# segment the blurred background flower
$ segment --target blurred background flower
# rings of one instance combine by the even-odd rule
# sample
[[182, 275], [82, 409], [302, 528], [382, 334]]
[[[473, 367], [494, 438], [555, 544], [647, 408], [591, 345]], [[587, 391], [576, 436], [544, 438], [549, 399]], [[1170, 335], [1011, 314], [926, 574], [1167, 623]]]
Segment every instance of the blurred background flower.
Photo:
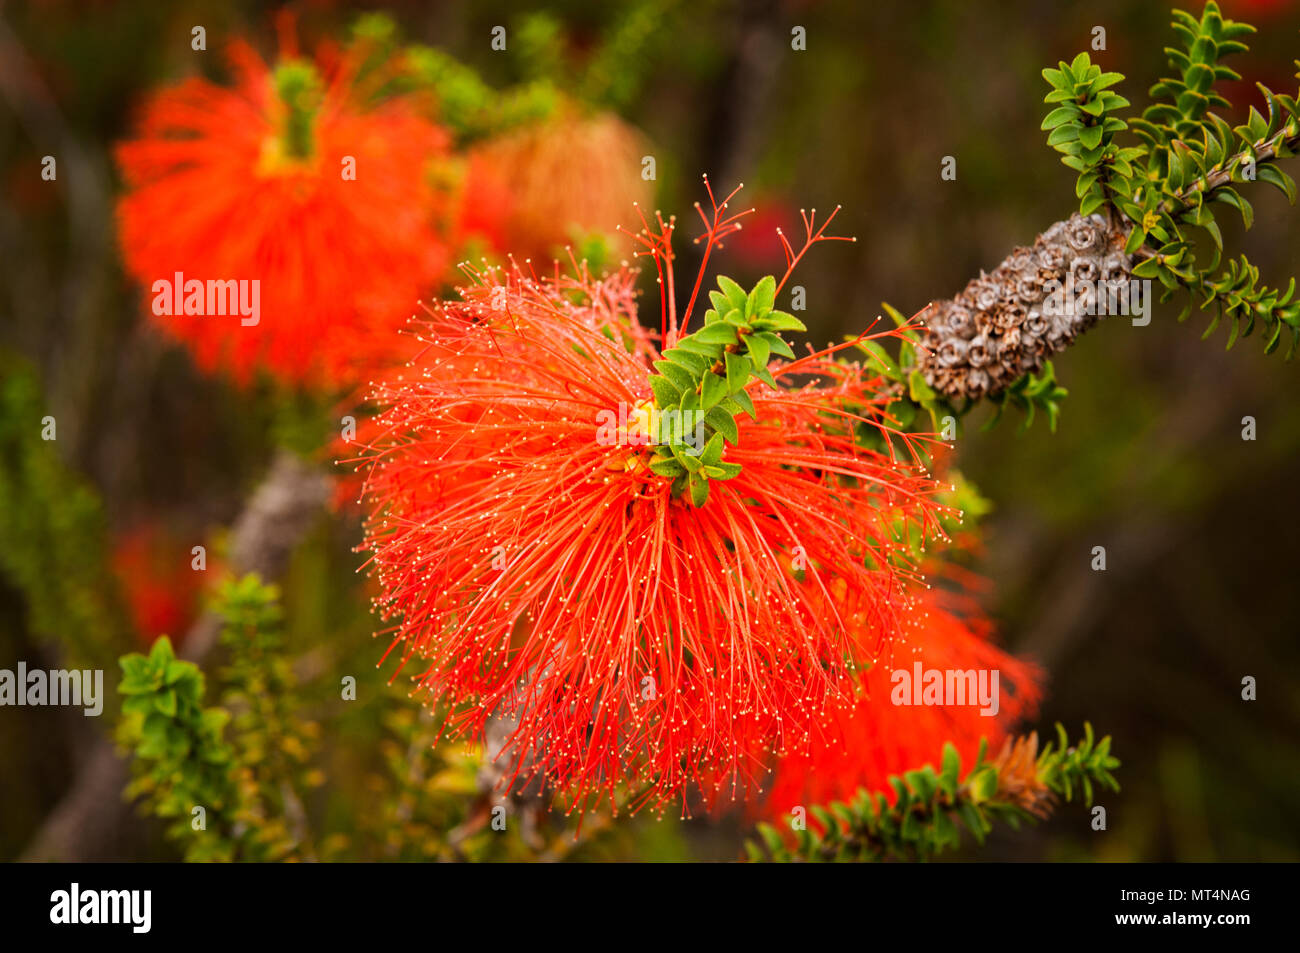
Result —
[[[182, 647], [184, 636], [198, 615], [203, 581], [208, 570], [220, 572], [219, 565], [208, 566], [204, 551], [201, 570], [192, 546], [185, 545], [196, 537], [187, 537], [162, 520], [137, 523], [120, 531], [114, 541], [111, 561], [113, 569], [121, 583], [137, 639], [146, 646], [159, 636], [166, 635]], [[184, 558], [188, 550], [191, 558]]]
[[[827, 727], [825, 736], [808, 751], [791, 754], [777, 762], [769, 793], [750, 810], [760, 810], [774, 822], [787, 821], [793, 808], [852, 800], [860, 788], [882, 793], [893, 803], [897, 798], [887, 779], [924, 764], [939, 766], [945, 743], [954, 744], [965, 765], [974, 761], [983, 738], [995, 754], [1010, 732], [1035, 712], [1041, 675], [1032, 664], [1009, 655], [993, 642], [993, 627], [973, 597], [936, 588], [925, 591], [905, 636], [893, 644], [888, 652], [862, 677], [863, 697], [852, 711]], [[999, 710], [987, 713], [972, 699], [961, 705], [912, 704], [912, 676], [916, 662], [928, 671], [999, 672]], [[893, 677], [898, 669], [909, 673], [907, 683]]]
[[641, 177], [641, 158], [649, 153], [649, 146], [629, 125], [610, 113], [583, 117], [567, 107], [552, 118], [483, 143], [471, 153], [462, 202], [461, 225], [466, 234], [483, 233], [497, 253], [544, 262], [591, 232], [613, 234], [620, 225], [630, 226], [636, 221], [634, 205], [651, 206], [654, 194], [651, 183]]
[[[230, 42], [233, 89], [194, 78], [149, 98], [135, 136], [116, 151], [127, 188], [119, 206], [120, 236], [126, 268], [143, 289], [160, 324], [191, 347], [202, 369], [224, 368], [244, 383], [258, 369], [291, 385], [348, 386], [389, 356], [416, 300], [437, 287], [450, 262], [451, 250], [432, 232], [436, 198], [427, 170], [447, 148], [448, 136], [425, 117], [409, 96], [367, 105], [357, 76], [367, 51], [361, 44], [327, 67], [297, 55], [292, 23], [282, 23], [279, 58], [268, 68], [242, 39]], [[222, 301], [219, 316], [210, 293], [190, 313], [189, 286], [232, 280], [240, 284], [240, 310]], [[243, 288], [249, 280], [260, 283], [256, 302]], [[383, 79], [369, 74], [363, 82], [372, 86]]]

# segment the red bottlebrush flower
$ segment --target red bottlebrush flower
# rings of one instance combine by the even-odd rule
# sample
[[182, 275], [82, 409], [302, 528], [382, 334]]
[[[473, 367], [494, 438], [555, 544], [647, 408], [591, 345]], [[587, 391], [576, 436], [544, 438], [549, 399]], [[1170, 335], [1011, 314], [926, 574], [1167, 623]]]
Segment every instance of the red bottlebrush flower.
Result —
[[135, 526], [118, 535], [114, 542], [111, 564], [122, 585], [136, 635], [142, 644], [150, 644], [160, 635], [169, 635], [174, 644], [179, 644], [198, 614], [203, 575], [191, 568], [190, 546], [154, 524], [144, 523]]
[[[373, 510], [366, 543], [381, 589], [376, 608], [395, 622], [392, 652], [422, 661], [417, 690], [452, 709], [451, 729], [480, 737], [493, 716], [515, 724], [510, 751], [517, 777], [535, 777], [584, 803], [627, 784], [659, 804], [698, 784], [707, 800], [760, 764], [755, 752], [801, 748], [833, 711], [851, 706], [860, 662], [902, 630], [910, 607], [909, 529], [919, 528], [922, 538], [939, 535], [936, 485], [923, 468], [860, 448], [855, 427], [886, 426], [880, 380], [823, 352], [772, 368], [778, 387], [750, 384], [753, 418], [741, 414], [725, 463], [739, 471], [713, 480], [704, 503], [674, 492], [674, 482], [652, 470], [654, 448], [631, 442], [655, 410], [654, 365], [660, 354], [636, 322], [632, 274], [625, 270], [598, 281], [578, 267], [576, 277], [533, 278], [516, 269], [479, 275], [458, 301], [440, 303], [425, 331], [426, 350], [401, 377], [381, 386], [375, 397], [384, 408], [366, 455], [365, 498]], [[614, 420], [625, 426], [629, 440], [610, 439]], [[716, 209], [709, 244], [722, 233]]]
[[[922, 611], [909, 620], [907, 636], [894, 642], [888, 654], [862, 676], [862, 695], [853, 711], [831, 728], [826, 737], [805, 751], [782, 759], [761, 812], [773, 819], [785, 819], [795, 807], [851, 800], [860, 789], [883, 792], [892, 804], [897, 796], [887, 778], [929, 764], [938, 767], [945, 743], [952, 742], [967, 765], [974, 761], [982, 737], [996, 751], [1016, 722], [1031, 713], [1038, 700], [1041, 675], [1037, 668], [1006, 653], [990, 640], [992, 626], [972, 599], [936, 587], [921, 596]], [[981, 715], [981, 704], [914, 704], [916, 697], [912, 692], [917, 663], [925, 671], [998, 673], [997, 713]]]
[[[230, 55], [237, 75], [234, 89], [194, 78], [154, 96], [144, 108], [137, 139], [120, 145], [116, 154], [129, 189], [119, 204], [120, 237], [128, 270], [149, 292], [156, 321], [189, 347], [204, 370], [223, 368], [244, 382], [262, 369], [291, 385], [357, 384], [374, 365], [387, 359], [394, 332], [408, 320], [421, 294], [431, 290], [447, 267], [450, 251], [433, 231], [435, 195], [426, 174], [428, 161], [446, 150], [448, 138], [407, 98], [366, 107], [354, 78], [359, 56], [345, 54], [323, 69], [296, 57], [290, 43], [282, 43], [281, 63], [272, 71], [245, 43], [236, 42]], [[224, 303], [224, 285], [213, 295], [209, 281], [259, 281], [256, 321]], [[184, 313], [184, 290], [170, 287], [177, 275], [201, 283], [200, 314]]]
[[642, 178], [641, 161], [647, 151], [639, 134], [617, 117], [606, 113], [585, 118], [568, 109], [557, 118], [529, 126], [483, 144], [470, 154], [463, 191], [458, 235], [484, 237], [496, 251], [522, 258], [549, 260], [553, 253], [571, 242], [575, 231], [614, 233], [634, 204], [648, 204], [652, 195], [650, 184]]

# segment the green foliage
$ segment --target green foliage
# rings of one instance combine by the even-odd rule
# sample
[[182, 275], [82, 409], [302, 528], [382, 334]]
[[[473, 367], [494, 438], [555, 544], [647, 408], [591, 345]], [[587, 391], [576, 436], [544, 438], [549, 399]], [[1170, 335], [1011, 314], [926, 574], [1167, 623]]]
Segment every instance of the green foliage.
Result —
[[498, 796], [484, 781], [492, 772], [479, 745], [439, 739], [444, 726], [439, 716], [406, 700], [387, 697], [382, 715], [383, 733], [379, 748], [385, 770], [373, 777], [372, 798], [377, 808], [364, 814], [360, 822], [366, 841], [338, 842], [341, 856], [400, 862], [507, 862], [564, 860], [602, 840], [611, 832], [609, 814], [595, 814], [583, 820], [579, 837], [560, 811], [551, 811], [542, 799]]
[[442, 51], [431, 47], [410, 46], [405, 53], [412, 81], [417, 88], [430, 88], [438, 99], [439, 117], [461, 146], [546, 118], [554, 113], [562, 98], [554, 85], [546, 80], [537, 80], [500, 91], [485, 83], [474, 70]]
[[1199, 138], [1210, 107], [1227, 107], [1231, 104], [1212, 88], [1220, 80], [1236, 81], [1242, 79], [1239, 74], [1218, 62], [1227, 55], [1246, 52], [1248, 48], [1239, 38], [1255, 33], [1254, 26], [1223, 19], [1216, 3], [1206, 3], [1200, 20], [1181, 10], [1172, 10], [1172, 29], [1182, 43], [1182, 48], [1164, 48], [1170, 64], [1177, 72], [1178, 76], [1162, 79], [1148, 91], [1157, 102], [1145, 110], [1142, 122], [1133, 124], [1150, 146], [1166, 146], [1180, 140], [1187, 141]]
[[1036, 412], [1042, 411], [1047, 417], [1050, 431], [1055, 432], [1060, 411], [1061, 401], [1068, 395], [1068, 391], [1057, 383], [1052, 363], [1047, 360], [1041, 373], [1029, 373], [1001, 392], [989, 399], [997, 407], [994, 415], [985, 425], [985, 430], [995, 425], [1008, 405], [1014, 406], [1024, 413], [1022, 431], [1032, 425]]
[[776, 282], [774, 276], [763, 277], [749, 293], [731, 279], [719, 276], [719, 291], [710, 292], [711, 307], [706, 313], [703, 328], [678, 340], [654, 365], [657, 372], [651, 379], [656, 410], [683, 414], [682, 421], [703, 414], [703, 444], [695, 445], [694, 428], [679, 427], [658, 436], [665, 438], [649, 466], [658, 475], [672, 478], [674, 495], [689, 492], [693, 505], [702, 506], [707, 500], [710, 480], [729, 480], [740, 473], [740, 465], [724, 462], [725, 443], [736, 444], [739, 435], [735, 420], [742, 413], [755, 414], [746, 388], [755, 378], [774, 388], [776, 384], [768, 368], [772, 354], [792, 358], [794, 354], [779, 332], [807, 330], [801, 322], [790, 314], [774, 309]]
[[[420, 90], [432, 93], [436, 103], [439, 120], [461, 147], [490, 136], [501, 134], [519, 126], [547, 118], [559, 105], [560, 95], [552, 80], [544, 78], [499, 90], [486, 83], [475, 70], [439, 49], [421, 45], [402, 46], [396, 22], [385, 13], [368, 13], [358, 18], [352, 29], [352, 46], [366, 54], [359, 71], [359, 78], [369, 79], [367, 85], [377, 99], [398, 92]], [[381, 82], [373, 79], [383, 73]]]
[[[134, 754], [134, 779], [125, 792], [129, 798], [145, 797], [154, 814], [174, 821], [167, 828], [168, 835], [182, 844], [187, 861], [229, 861], [240, 856], [235, 820], [239, 813], [240, 793], [232, 777], [235, 753], [222, 734], [229, 717], [221, 708], [203, 708], [204, 677], [196, 665], [176, 659], [170, 641], [164, 636], [155, 641], [148, 657], [135, 652], [120, 659], [123, 677], [118, 689], [124, 700], [117, 738]], [[194, 827], [201, 823], [193, 812], [197, 806], [204, 810], [201, 830]]]
[[258, 820], [260, 847], [282, 858], [312, 859], [314, 853], [302, 799], [305, 791], [323, 782], [322, 773], [309, 767], [321, 733], [318, 724], [303, 717], [305, 705], [288, 657], [284, 653], [283, 619], [277, 587], [264, 585], [255, 574], [225, 582], [216, 593], [215, 610], [223, 619], [221, 642], [230, 652], [230, 665], [221, 672], [223, 708], [232, 713], [230, 727], [243, 803]]
[[583, 104], [598, 108], [621, 109], [627, 107], [641, 90], [652, 66], [651, 51], [654, 43], [671, 34], [671, 16], [679, 0], [632, 0], [610, 8], [617, 16], [596, 35], [577, 48], [567, 42], [561, 20], [550, 12], [533, 12], [524, 17], [511, 34], [512, 62], [519, 64], [519, 71], [528, 81], [552, 84]]
[[[231, 650], [231, 664], [222, 672], [224, 706], [203, 708], [205, 678], [196, 665], [176, 659], [168, 639], [157, 639], [148, 657], [135, 653], [122, 658], [124, 707], [118, 740], [134, 754], [134, 777], [127, 796], [144, 797], [153, 814], [175, 819], [167, 834], [181, 845], [186, 860], [265, 861], [314, 858], [300, 791], [321, 779], [306, 769], [319, 730], [303, 719], [294, 677], [282, 652], [281, 619], [276, 590], [252, 575], [220, 586], [212, 609], [223, 618], [222, 643]], [[202, 824], [195, 818], [195, 808], [203, 808]]]
[[564, 43], [563, 26], [559, 19], [546, 11], [537, 11], [526, 14], [513, 30], [511, 38], [512, 56], [523, 75], [533, 79], [554, 81], [564, 70]]
[[[994, 509], [994, 503], [988, 498], [983, 496], [978, 487], [960, 470], [954, 467], [944, 472], [943, 477], [953, 488], [939, 494], [939, 500], [948, 508], [938, 515], [945, 534], [955, 539], [961, 534], [977, 532], [981, 520]], [[965, 555], [960, 546], [954, 546], [946, 558], [955, 562]], [[921, 552], [919, 541], [916, 550]]]
[[1069, 738], [1063, 725], [1058, 722], [1056, 747], [1049, 741], [1038, 759], [1039, 779], [1055, 793], [1071, 802], [1075, 792], [1081, 790], [1084, 802], [1090, 806], [1094, 798], [1094, 785], [1098, 784], [1112, 791], [1119, 791], [1119, 786], [1112, 773], [1121, 764], [1110, 752], [1111, 739], [1108, 735], [1097, 742], [1091, 724], [1084, 722], [1085, 737], [1075, 747], [1069, 747]]
[[903, 449], [903, 433], [922, 429], [917, 421], [921, 411], [927, 411], [932, 432], [942, 432], [945, 416], [957, 420], [969, 408], [969, 404], [960, 411], [945, 397], [932, 389], [925, 381], [916, 361], [916, 350], [919, 340], [915, 325], [887, 302], [881, 305], [896, 326], [901, 343], [896, 361], [879, 341], [864, 337], [856, 340], [854, 346], [866, 356], [868, 366], [890, 383], [889, 390], [894, 398], [887, 408], [888, 423], [901, 433], [887, 437], [876, 425], [864, 422], [857, 424], [856, 435], [859, 444], [865, 448], [892, 455]]
[[314, 115], [320, 104], [323, 88], [322, 80], [312, 63], [302, 60], [294, 60], [277, 65], [273, 75], [273, 82], [277, 96], [286, 108], [281, 141], [287, 157], [302, 159], [312, 155], [314, 150]]
[[[1229, 333], [1226, 347], [1230, 349], [1239, 337], [1249, 335], [1258, 321], [1262, 323], [1266, 337], [1265, 353], [1271, 353], [1278, 347], [1284, 327], [1290, 332], [1290, 343], [1287, 350], [1287, 358], [1292, 357], [1300, 337], [1300, 301], [1293, 301], [1296, 284], [1295, 278], [1289, 279], [1286, 292], [1260, 284], [1258, 269], [1249, 262], [1244, 254], [1237, 259], [1228, 261], [1220, 273], [1212, 277], [1201, 275], [1196, 289], [1205, 296], [1202, 307], [1216, 302], [1218, 309], [1202, 337], [1207, 338], [1216, 330], [1221, 320], [1226, 317], [1229, 323]], [[1191, 309], [1190, 301], [1179, 318], [1184, 320]]]
[[1052, 88], [1045, 101], [1054, 106], [1042, 123], [1042, 129], [1049, 131], [1048, 144], [1062, 154], [1062, 163], [1079, 173], [1076, 189], [1082, 215], [1088, 215], [1117, 198], [1131, 194], [1132, 162], [1142, 154], [1141, 149], [1122, 149], [1114, 141], [1115, 134], [1128, 128], [1126, 123], [1114, 114], [1130, 105], [1129, 100], [1109, 89], [1125, 77], [1115, 72], [1104, 72], [1092, 63], [1087, 53], [1080, 53], [1071, 64], [1060, 62], [1058, 69], [1045, 69], [1042, 74]]
[[656, 38], [672, 35], [673, 24], [670, 19], [680, 5], [679, 0], [643, 0], [619, 6], [620, 18], [606, 33], [603, 41], [590, 57], [577, 88], [577, 94], [581, 101], [616, 109], [624, 108], [631, 103], [643, 85], [652, 65], [649, 49]]
[[1248, 49], [1242, 38], [1254, 32], [1251, 26], [1223, 18], [1215, 2], [1207, 2], [1200, 20], [1176, 9], [1172, 26], [1182, 45], [1164, 50], [1176, 75], [1162, 79], [1149, 90], [1154, 103], [1127, 124], [1141, 144], [1120, 149], [1111, 138], [1126, 125], [1116, 114], [1129, 103], [1106, 89], [1124, 78], [1118, 73], [1101, 73], [1082, 52], [1071, 64], [1043, 72], [1051, 88], [1045, 102], [1053, 106], [1042, 126], [1052, 131], [1047, 142], [1064, 153], [1063, 162], [1080, 172], [1077, 190], [1083, 214], [1102, 209], [1121, 218], [1128, 231], [1125, 253], [1138, 259], [1132, 275], [1161, 282], [1164, 301], [1181, 291], [1189, 297], [1180, 321], [1195, 307], [1215, 310], [1206, 337], [1226, 318], [1230, 328], [1227, 347], [1260, 327], [1267, 353], [1277, 348], [1284, 330], [1290, 333], [1288, 359], [1300, 341], [1300, 302], [1293, 301], [1294, 283], [1284, 292], [1260, 283], [1258, 272], [1243, 255], [1221, 267], [1225, 247], [1214, 204], [1236, 209], [1248, 229], [1253, 223], [1253, 207], [1237, 188], [1245, 183], [1268, 182], [1295, 202], [1296, 184], [1276, 163], [1293, 155], [1300, 144], [1300, 110], [1294, 97], [1277, 94], [1257, 83], [1269, 109], [1266, 117], [1251, 106], [1246, 123], [1234, 127], [1212, 110], [1231, 106], [1213, 84], [1241, 78], [1220, 59]]
[[586, 231], [575, 227], [570, 230], [570, 246], [574, 259], [579, 262], [584, 262], [593, 273], [599, 273], [608, 268], [615, 259], [615, 253], [609, 234], [599, 231]]
[[1113, 772], [1120, 764], [1110, 753], [1109, 736], [1096, 743], [1090, 725], [1085, 724], [1085, 738], [1071, 749], [1063, 727], [1057, 726], [1060, 742], [1055, 749], [1050, 742], [1034, 760], [1037, 736], [1017, 740], [994, 761], [987, 760], [986, 745], [982, 743], [974, 764], [963, 775], [958, 751], [950, 744], [945, 746], [939, 771], [928, 765], [888, 780], [896, 799], [891, 806], [885, 793], [860, 790], [851, 803], [837, 802], [809, 809], [816, 826], [805, 825], [788, 837], [768, 823], [757, 825], [761, 843], [747, 841], [746, 852], [751, 861], [797, 862], [905, 860], [928, 860], [961, 844], [964, 830], [982, 844], [997, 819], [1015, 828], [1044, 816], [1054, 797], [1072, 801], [1077, 791], [1091, 805], [1095, 786], [1119, 790]]
[[[141, 798], [152, 813], [171, 822], [166, 830], [189, 861], [374, 860], [413, 861], [559, 860], [592, 846], [610, 822], [607, 814], [585, 818], [579, 838], [561, 815], [550, 813], [541, 799], [499, 799], [483, 784], [483, 754], [478, 746], [442, 740], [440, 719], [394, 693], [381, 693], [376, 700], [382, 722], [378, 752], [382, 769], [370, 777], [363, 791], [339, 798], [329, 811], [313, 795], [325, 778], [317, 766], [319, 724], [302, 716], [309, 707], [285, 647], [278, 590], [250, 575], [220, 585], [211, 609], [223, 619], [221, 641], [230, 659], [220, 672], [221, 705], [204, 708], [205, 677], [194, 663], [177, 659], [167, 638], [157, 639], [149, 655], [123, 656], [120, 692], [125, 698], [117, 739], [133, 756], [133, 778], [126, 795]], [[502, 805], [511, 813], [504, 827], [494, 826], [493, 807]], [[198, 828], [194, 808], [203, 807], [203, 823]]]
[[67, 654], [63, 663], [75, 667], [111, 668], [118, 654], [131, 644], [130, 627], [119, 585], [108, 567], [106, 523], [98, 495], [85, 481], [64, 464], [57, 450], [59, 443], [42, 439], [43, 419], [48, 414], [34, 369], [10, 354], [0, 353], [0, 573], [22, 596], [27, 606], [27, 623], [34, 635], [62, 648]]
[[560, 22], [547, 12], [536, 12], [524, 17], [510, 36], [511, 62], [519, 67], [522, 81], [500, 89], [491, 86], [472, 68], [437, 48], [420, 45], [399, 46], [396, 23], [386, 14], [370, 13], [359, 18], [353, 29], [354, 39], [368, 43], [372, 51], [372, 65], [400, 58], [404, 67], [403, 88], [431, 90], [438, 103], [439, 118], [461, 146], [549, 118], [568, 100], [587, 107], [618, 108], [628, 105], [640, 90], [650, 65], [646, 49], [663, 34], [664, 22], [677, 0], [645, 0], [623, 6], [617, 18], [593, 45], [579, 55], [568, 49]]

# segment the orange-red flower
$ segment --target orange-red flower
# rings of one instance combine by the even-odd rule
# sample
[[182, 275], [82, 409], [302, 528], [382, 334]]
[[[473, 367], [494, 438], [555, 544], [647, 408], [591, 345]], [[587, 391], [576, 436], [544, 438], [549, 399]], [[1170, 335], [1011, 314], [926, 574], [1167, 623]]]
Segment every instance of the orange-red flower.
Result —
[[[390, 354], [395, 331], [409, 319], [420, 296], [433, 290], [449, 262], [449, 250], [432, 229], [437, 199], [426, 174], [428, 161], [446, 151], [447, 138], [408, 97], [368, 106], [355, 78], [359, 50], [320, 66], [296, 57], [291, 42], [282, 43], [280, 63], [272, 70], [242, 41], [230, 50], [236, 81], [231, 89], [195, 78], [155, 95], [144, 107], [136, 138], [119, 146], [117, 155], [128, 189], [119, 206], [120, 237], [127, 268], [148, 293], [156, 321], [189, 347], [205, 370], [226, 369], [242, 382], [261, 369], [292, 385], [349, 385]], [[184, 314], [161, 306], [177, 292], [156, 282], [172, 282], [178, 273], [188, 281], [259, 281], [258, 315]], [[214, 303], [204, 297], [204, 311], [223, 309], [219, 293]]]
[[[992, 626], [972, 598], [936, 587], [921, 596], [921, 610], [908, 620], [906, 636], [894, 641], [878, 663], [862, 675], [862, 696], [852, 712], [828, 727], [827, 734], [809, 749], [782, 759], [761, 811], [771, 818], [788, 818], [793, 807], [851, 800], [860, 788], [885, 793], [891, 804], [898, 797], [886, 779], [929, 764], [938, 767], [945, 743], [953, 742], [967, 767], [974, 761], [982, 736], [995, 752], [1015, 723], [1032, 712], [1038, 698], [1041, 675], [1036, 666], [1011, 656], [991, 641]], [[912, 704], [913, 675], [918, 662], [925, 671], [998, 673], [997, 712], [985, 715], [980, 704]], [[907, 671], [906, 679], [893, 673]]]
[[140, 523], [115, 536], [111, 561], [112, 566], [122, 585], [136, 636], [144, 644], [149, 644], [160, 635], [167, 635], [178, 645], [197, 616], [204, 573], [192, 569], [190, 545], [157, 524]]
[[703, 506], [694, 504], [646, 466], [652, 449], [602, 438], [602, 419], [634, 417], [651, 402], [656, 346], [636, 322], [632, 274], [624, 270], [598, 281], [579, 267], [576, 277], [536, 278], [517, 269], [477, 275], [460, 300], [440, 303], [423, 332], [428, 347], [412, 366], [374, 395], [385, 409], [367, 451], [365, 495], [373, 511], [366, 544], [383, 593], [377, 600], [403, 661], [419, 658], [418, 691], [452, 709], [452, 729], [480, 736], [492, 716], [515, 724], [509, 753], [521, 777], [534, 775], [580, 800], [631, 784], [658, 803], [698, 784], [709, 799], [759, 768], [764, 751], [801, 749], [833, 713], [852, 705], [859, 664], [905, 630], [914, 579], [907, 540], [913, 527], [930, 539], [939, 534], [936, 484], [920, 466], [862, 449], [855, 428], [886, 425], [879, 378], [821, 352], [773, 369], [780, 386], [749, 385], [755, 417], [738, 417], [738, 439], [726, 454], [740, 474], [715, 482]]
[[642, 159], [647, 151], [639, 135], [615, 115], [581, 116], [568, 107], [557, 116], [491, 140], [473, 150], [468, 158], [457, 233], [485, 238], [497, 252], [543, 261], [572, 241], [575, 233], [616, 232], [636, 203], [648, 204], [652, 194], [649, 184], [642, 176]]

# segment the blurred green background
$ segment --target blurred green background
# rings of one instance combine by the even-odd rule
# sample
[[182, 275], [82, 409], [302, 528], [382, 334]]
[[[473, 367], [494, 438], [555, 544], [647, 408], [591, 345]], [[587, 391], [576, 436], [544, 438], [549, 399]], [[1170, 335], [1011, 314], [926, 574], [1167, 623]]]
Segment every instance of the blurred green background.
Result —
[[[1223, 333], [1201, 342], [1204, 315], [1178, 326], [1172, 304], [1142, 328], [1111, 318], [1054, 362], [1069, 394], [1056, 435], [1041, 422], [1019, 434], [1011, 415], [987, 433], [969, 425], [959, 444], [959, 465], [994, 504], [978, 568], [995, 582], [988, 600], [1008, 648], [1038, 660], [1050, 674], [1038, 727], [1061, 720], [1074, 732], [1086, 718], [1114, 738], [1123, 792], [1105, 797], [1110, 829], [1094, 833], [1076, 806], [1031, 831], [1000, 831], [978, 859], [1300, 860], [1300, 669], [1295, 606], [1300, 470], [1300, 376], [1252, 337], [1225, 354]], [[1106, 28], [1106, 48], [1092, 59], [1129, 77], [1120, 89], [1139, 109], [1165, 65], [1169, 4], [1158, 2], [717, 2], [702, 0], [649, 6], [650, 34], [630, 62], [619, 112], [646, 135], [657, 161], [658, 206], [686, 217], [704, 171], [720, 186], [742, 181], [759, 215], [724, 254], [725, 267], [743, 284], [784, 264], [772, 225], [792, 230], [799, 207], [844, 208], [838, 223], [858, 244], [819, 247], [801, 268], [813, 341], [832, 340], [868, 325], [886, 300], [907, 314], [946, 296], [1073, 208], [1073, 176], [1044, 145], [1041, 69], [1090, 46], [1095, 25]], [[203, 23], [214, 51], [227, 33], [248, 33], [271, 48], [271, 3], [42, 2], [0, 7], [0, 177], [0, 347], [33, 363], [41, 381], [39, 405], [59, 419], [58, 453], [101, 497], [110, 536], [152, 520], [187, 538], [231, 522], [281, 437], [283, 424], [269, 402], [198, 374], [185, 354], [149, 329], [114, 248], [113, 203], [119, 184], [109, 155], [145, 93], [194, 70], [189, 27]], [[98, 725], [55, 709], [0, 711], [0, 857], [15, 858], [70, 783]], [[377, 654], [353, 547], [360, 533], [354, 518], [324, 523], [297, 552], [284, 588], [292, 641], [301, 648], [327, 644], [367, 674]], [[407, 39], [443, 48], [499, 86], [520, 79], [517, 59], [489, 50], [490, 28], [516, 25], [540, 7], [516, 2], [358, 4], [307, 2], [296, 6], [304, 35], [342, 34], [360, 11], [382, 9], [396, 17]], [[1228, 95], [1239, 108], [1264, 104], [1252, 82], [1292, 91], [1300, 10], [1294, 3], [1237, 0], [1224, 13], [1259, 26]], [[1246, 251], [1272, 285], [1300, 271], [1300, 217], [1279, 192], [1257, 190], [1253, 231], [1223, 215], [1226, 243]], [[614, 857], [733, 857], [735, 822], [638, 823], [647, 832], [621, 843]], [[0, 574], [0, 669], [54, 656], [34, 633], [29, 596]], [[587, 0], [546, 5], [574, 59], [628, 10]], [[127, 822], [105, 856], [171, 857], [151, 821]], [[364, 714], [339, 722], [337, 738], [366, 737]], [[40, 156], [60, 155], [58, 183], [40, 181]], [[1108, 571], [1090, 571], [1092, 547], [1106, 546]], [[939, 180], [943, 156], [956, 157], [957, 181]], [[1241, 700], [1242, 677], [1258, 679], [1258, 701]], [[792, 27], [807, 29], [807, 51], [790, 50]], [[1241, 439], [1245, 415], [1257, 420], [1258, 440]]]

